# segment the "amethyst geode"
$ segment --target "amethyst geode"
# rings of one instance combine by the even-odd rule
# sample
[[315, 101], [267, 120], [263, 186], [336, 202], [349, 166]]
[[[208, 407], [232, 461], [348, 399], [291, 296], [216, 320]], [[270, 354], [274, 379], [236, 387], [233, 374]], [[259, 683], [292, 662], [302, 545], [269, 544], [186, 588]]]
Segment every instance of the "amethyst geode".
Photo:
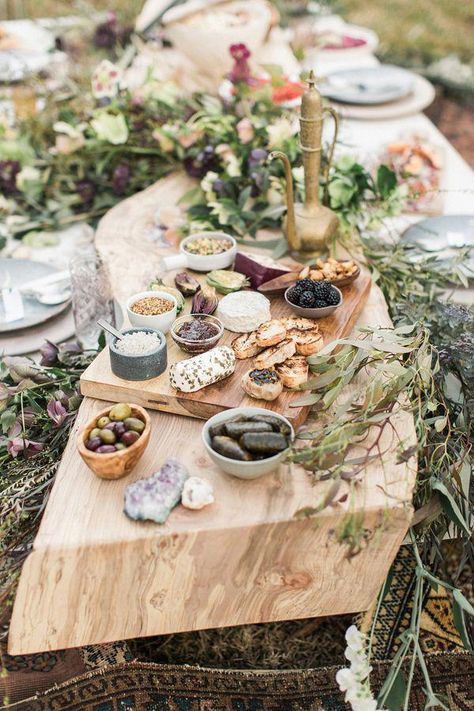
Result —
[[169, 458], [157, 472], [148, 478], [139, 480], [126, 488], [124, 510], [127, 515], [134, 520], [150, 520], [160, 523], [164, 523], [168, 517], [172, 509], [179, 503], [184, 484], [188, 476], [188, 472], [182, 464], [173, 458]]

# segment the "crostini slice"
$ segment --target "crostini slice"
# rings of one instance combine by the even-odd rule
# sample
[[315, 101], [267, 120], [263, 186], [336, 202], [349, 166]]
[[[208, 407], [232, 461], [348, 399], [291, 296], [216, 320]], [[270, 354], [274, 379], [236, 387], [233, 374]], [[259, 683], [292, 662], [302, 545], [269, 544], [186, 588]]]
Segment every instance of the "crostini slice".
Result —
[[280, 319], [280, 323], [285, 327], [287, 331], [296, 329], [300, 331], [305, 331], [313, 329], [318, 328], [318, 327], [314, 320], [302, 317], [293, 316], [291, 317], [285, 317]]
[[253, 357], [259, 354], [262, 349], [257, 343], [256, 336], [256, 331], [240, 335], [234, 339], [231, 344], [232, 348], [237, 359], [245, 359]]
[[297, 329], [292, 329], [287, 332], [287, 337], [294, 341], [296, 348], [296, 354], [306, 356], [314, 354], [320, 351], [324, 346], [324, 340], [317, 326], [310, 330], [301, 331]]
[[281, 393], [283, 389], [283, 384], [276, 370], [267, 368], [265, 369], [253, 369], [249, 371], [243, 376], [241, 381], [242, 387], [247, 394], [252, 397], [257, 399], [261, 399], [269, 401], [275, 400]]
[[294, 355], [296, 351], [296, 346], [295, 341], [289, 338], [284, 340], [276, 345], [266, 349], [255, 358], [255, 364], [256, 368], [270, 368], [276, 364], [283, 362]]
[[309, 367], [305, 356], [299, 355], [295, 355], [284, 362], [276, 365], [275, 368], [283, 385], [287, 388], [294, 389], [307, 382], [309, 371]]
[[257, 345], [263, 348], [269, 347], [278, 344], [286, 338], [286, 329], [279, 319], [272, 319], [260, 325], [256, 332], [256, 341]]

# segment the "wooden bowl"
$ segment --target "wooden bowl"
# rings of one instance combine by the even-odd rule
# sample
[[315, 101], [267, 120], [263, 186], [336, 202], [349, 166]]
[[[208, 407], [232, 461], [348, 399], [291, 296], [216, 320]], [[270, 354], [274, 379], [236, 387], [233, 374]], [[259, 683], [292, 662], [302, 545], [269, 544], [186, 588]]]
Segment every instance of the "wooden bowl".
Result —
[[151, 427], [151, 420], [145, 409], [137, 405], [130, 404], [133, 416], [145, 422], [145, 428], [136, 442], [126, 449], [115, 452], [102, 454], [91, 451], [85, 447], [85, 443], [91, 431], [96, 425], [98, 419], [103, 416], [107, 416], [111, 409], [112, 405], [97, 413], [78, 436], [77, 445], [80, 456], [91, 470], [100, 478], [113, 480], [121, 478], [128, 474], [135, 466], [143, 454], [150, 439]]
[[[345, 286], [351, 283], [357, 279], [360, 274], [360, 268], [361, 267], [357, 266], [357, 270], [352, 274], [348, 276], [338, 279], [330, 280], [331, 284], [338, 287]], [[349, 260], [341, 260], [342, 262]]]

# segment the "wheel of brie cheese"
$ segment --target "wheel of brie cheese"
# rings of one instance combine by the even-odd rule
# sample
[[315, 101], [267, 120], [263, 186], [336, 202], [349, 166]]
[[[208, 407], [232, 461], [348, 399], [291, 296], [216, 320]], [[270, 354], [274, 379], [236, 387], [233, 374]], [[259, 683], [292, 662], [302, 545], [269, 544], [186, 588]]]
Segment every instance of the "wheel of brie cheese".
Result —
[[238, 333], [244, 333], [252, 331], [271, 318], [270, 307], [270, 301], [262, 294], [252, 291], [237, 291], [229, 294], [223, 297], [220, 301], [217, 308], [216, 315], [221, 321], [226, 329]]

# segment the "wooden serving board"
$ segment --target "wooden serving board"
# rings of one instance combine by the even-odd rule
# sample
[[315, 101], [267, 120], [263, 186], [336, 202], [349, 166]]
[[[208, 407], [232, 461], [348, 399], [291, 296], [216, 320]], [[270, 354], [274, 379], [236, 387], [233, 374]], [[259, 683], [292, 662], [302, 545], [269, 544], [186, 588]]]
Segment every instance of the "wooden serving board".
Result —
[[[130, 381], [119, 378], [112, 373], [108, 348], [102, 351], [81, 377], [81, 394], [109, 401], [130, 401], [149, 408], [182, 415], [206, 419], [224, 410], [241, 406], [262, 406], [285, 416], [297, 427], [303, 423], [309, 412], [309, 407], [293, 407], [293, 403], [302, 396], [301, 391], [285, 390], [276, 400], [268, 402], [247, 397], [241, 386], [241, 378], [253, 365], [253, 359], [237, 360], [234, 375], [194, 393], [183, 393], [171, 387], [169, 380], [169, 366], [188, 357], [174, 342], [168, 333], [168, 368], [161, 376], [145, 381]], [[346, 287], [342, 287], [343, 303], [330, 317], [315, 320], [323, 336], [325, 345], [350, 333], [368, 297], [371, 281], [369, 275], [361, 274], [357, 280]], [[272, 318], [277, 318], [294, 315], [281, 294], [270, 298]], [[226, 331], [218, 345], [229, 345], [238, 334]]]
[[[408, 448], [417, 440], [411, 413], [401, 408], [392, 414], [390, 424], [379, 443], [381, 458], [369, 461], [362, 477], [355, 482], [342, 482], [337, 502], [309, 518], [298, 518], [295, 513], [306, 506], [318, 509], [330, 493], [333, 480], [315, 482], [299, 465], [282, 466], [258, 480], [246, 481], [226, 475], [209, 459], [201, 440], [201, 422], [195, 418], [150, 411], [152, 423], [151, 439], [142, 459], [127, 478], [110, 482], [97, 478], [77, 454], [76, 438], [85, 426], [104, 406], [100, 400], [85, 397], [75, 422], [33, 548], [23, 567], [10, 628], [9, 654], [24, 654], [151, 635], [244, 624], [349, 613], [368, 609], [375, 599], [412, 518], [411, 498], [416, 475], [416, 460], [400, 461], [397, 453], [400, 440]], [[171, 176], [114, 207], [100, 222], [95, 238], [98, 251], [109, 266], [114, 297], [121, 302], [141, 288], [159, 269], [160, 257], [167, 249], [147, 240], [157, 206], [173, 205], [192, 184], [183, 175]], [[169, 456], [178, 457], [193, 475], [206, 476], [214, 487], [216, 503], [196, 512], [177, 505], [164, 525], [129, 520], [123, 513], [124, 489], [132, 482], [151, 475]], [[381, 290], [374, 284], [356, 325], [388, 327], [392, 325]], [[353, 558], [338, 537], [350, 513], [364, 530], [364, 544]], [[331, 412], [356, 395], [371, 376], [362, 370], [355, 382], [347, 385]], [[376, 429], [368, 435], [367, 446], [380, 435]], [[135, 401], [145, 402], [133, 383]], [[180, 407], [189, 408], [192, 400], [183, 399]], [[107, 352], [101, 358], [107, 366]]]

